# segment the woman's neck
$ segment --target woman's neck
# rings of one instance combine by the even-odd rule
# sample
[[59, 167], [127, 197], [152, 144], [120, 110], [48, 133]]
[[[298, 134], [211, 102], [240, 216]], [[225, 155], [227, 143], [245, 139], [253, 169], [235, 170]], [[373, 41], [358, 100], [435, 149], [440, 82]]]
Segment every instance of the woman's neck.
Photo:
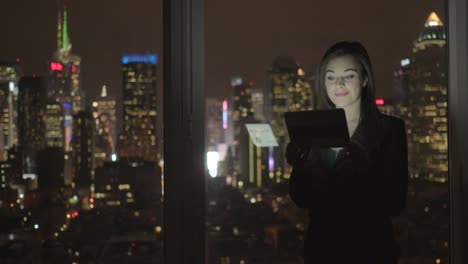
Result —
[[361, 104], [360, 100], [357, 100], [357, 101], [343, 108], [344, 109], [348, 127], [350, 137], [353, 135], [359, 123], [360, 119], [361, 108]]
[[343, 109], [344, 109], [347, 122], [348, 123], [353, 123], [357, 122], [358, 123], [360, 118], [361, 106], [360, 100], [357, 100], [357, 101], [347, 106], [343, 107]]

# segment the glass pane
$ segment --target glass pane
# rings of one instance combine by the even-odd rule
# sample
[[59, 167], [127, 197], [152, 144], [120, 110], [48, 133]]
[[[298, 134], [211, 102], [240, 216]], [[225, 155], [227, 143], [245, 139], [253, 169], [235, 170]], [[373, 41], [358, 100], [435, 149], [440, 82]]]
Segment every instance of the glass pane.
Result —
[[0, 98], [1, 102], [0, 169], [1, 184], [0, 193], [0, 233], [1, 263], [162, 263], [163, 252], [162, 151], [162, 44], [162, 1], [139, 1], [138, 6], [122, 2], [62, 1], [20, 1], [5, 3], [4, 8], [9, 11], [0, 18], [8, 39], [0, 44]]
[[[447, 81], [445, 11], [443, 2], [410, 3], [406, 1], [376, 2], [323, 1], [319, 2], [303, 1], [286, 4], [278, 1], [258, 2], [236, 1], [222, 4], [215, 1], [206, 1], [206, 140], [207, 166], [209, 173], [207, 184], [207, 263], [303, 263], [304, 242], [307, 236], [308, 226], [319, 218], [313, 215], [312, 209], [301, 209], [289, 196], [289, 184], [292, 169], [284, 157], [289, 138], [283, 118], [283, 112], [315, 110], [320, 108], [317, 80], [317, 69], [325, 50], [338, 41], [357, 40], [366, 47], [372, 62], [376, 87], [375, 104], [382, 113], [401, 118], [406, 126], [408, 157], [409, 182], [405, 209], [397, 216], [388, 216], [388, 228], [399, 245], [399, 249], [391, 248], [399, 257], [400, 263], [449, 263], [449, 199], [447, 145]], [[342, 225], [350, 226], [352, 215], [341, 220]], [[363, 248], [359, 254], [370, 255], [370, 248]], [[278, 146], [268, 138], [270, 129]], [[367, 197], [366, 202], [376, 198]], [[372, 193], [379, 194], [375, 187]]]

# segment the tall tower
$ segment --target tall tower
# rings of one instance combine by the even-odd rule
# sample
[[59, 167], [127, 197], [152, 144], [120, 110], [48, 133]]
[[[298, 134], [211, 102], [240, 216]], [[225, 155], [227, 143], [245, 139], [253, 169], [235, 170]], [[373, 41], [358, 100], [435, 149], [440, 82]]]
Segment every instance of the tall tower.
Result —
[[20, 74], [20, 70], [17, 62], [0, 62], [0, 113], [1, 117], [0, 126], [0, 162], [6, 159], [8, 150], [17, 144], [17, 111], [18, 91], [18, 83]]
[[73, 117], [73, 141], [72, 139], [73, 151], [72, 156], [74, 172], [74, 182], [81, 188], [83, 187], [88, 188], [91, 186], [93, 173], [93, 150], [94, 146], [93, 133], [94, 120], [91, 113], [88, 111], [80, 111]]
[[48, 94], [49, 100], [58, 102], [62, 105], [64, 113], [64, 128], [65, 134], [64, 141], [64, 151], [71, 151], [70, 144], [72, 133], [72, 116], [83, 109], [83, 92], [81, 89], [81, 58], [71, 52], [72, 46], [69, 35], [68, 28], [68, 12], [66, 4], [62, 4], [59, 9], [58, 15], [57, 32], [57, 49], [54, 53], [52, 59], [49, 64], [49, 79]]
[[244, 146], [247, 141], [248, 143], [248, 137], [246, 133], [246, 129], [245, 124], [254, 122], [254, 110], [252, 106], [252, 92], [254, 88], [254, 82], [245, 82], [241, 77], [231, 78], [231, 88], [233, 92], [232, 104], [232, 116], [233, 140], [232, 144], [233, 158], [233, 178], [234, 182], [239, 181], [245, 182], [248, 177], [249, 170], [247, 168], [248, 164], [248, 160], [247, 156], [248, 152]]
[[22, 154], [24, 173], [36, 173], [36, 158], [37, 152], [43, 149], [46, 144], [44, 114], [46, 106], [46, 88], [45, 79], [42, 77], [29, 76], [27, 77], [22, 77], [19, 82], [18, 115], [18, 121], [19, 135], [18, 139]]
[[116, 124], [116, 100], [107, 94], [107, 85], [102, 85], [101, 94], [98, 100], [92, 103], [92, 114], [95, 121], [94, 129], [95, 145], [94, 159], [96, 167], [103, 165], [104, 161], [111, 161], [111, 155], [116, 153], [115, 152]]
[[311, 110], [313, 107], [313, 101], [312, 86], [307, 78], [303, 69], [296, 63], [294, 59], [290, 57], [280, 56], [275, 59], [268, 73], [269, 91], [268, 98], [265, 102], [269, 104], [267, 108], [267, 118], [270, 122], [273, 131], [278, 141], [279, 146], [270, 150], [270, 178], [278, 182], [285, 178], [289, 178], [289, 173], [285, 170], [287, 166], [284, 156], [284, 152], [286, 145], [286, 128], [284, 122], [284, 112], [289, 111], [300, 111]]
[[206, 149], [216, 149], [219, 144], [225, 143], [224, 137], [223, 116], [223, 99], [219, 98], [206, 98], [206, 110], [205, 114], [206, 126]]
[[447, 78], [446, 35], [443, 23], [434, 11], [428, 18], [425, 24], [422, 32], [414, 43], [411, 59], [411, 63], [409, 73], [409, 92], [408, 103], [409, 111], [408, 116], [410, 120], [408, 127], [408, 142], [410, 173], [414, 176], [428, 179], [433, 181], [444, 182], [448, 179], [448, 161], [447, 120]]
[[60, 147], [63, 151], [64, 137], [64, 116], [63, 109], [61, 104], [57, 102], [49, 102], [46, 106], [45, 117], [46, 115], [46, 145], [49, 147]]
[[122, 57], [123, 89], [123, 132], [119, 139], [119, 150], [120, 156], [141, 158], [150, 161], [159, 161], [159, 153], [157, 144], [156, 131], [157, 107], [157, 86], [156, 88], [157, 78], [156, 74], [157, 66], [157, 54], [129, 54]]

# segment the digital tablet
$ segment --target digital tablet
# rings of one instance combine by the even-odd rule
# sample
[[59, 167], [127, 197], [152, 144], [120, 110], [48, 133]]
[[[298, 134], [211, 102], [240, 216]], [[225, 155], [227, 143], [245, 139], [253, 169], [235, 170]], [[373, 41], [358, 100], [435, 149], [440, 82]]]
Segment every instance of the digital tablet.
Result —
[[317, 147], [321, 148], [344, 147], [349, 143], [349, 134], [344, 109], [334, 109], [332, 110], [319, 110], [311, 111], [289, 112], [285, 112], [284, 116], [290, 140], [292, 142], [299, 146]]

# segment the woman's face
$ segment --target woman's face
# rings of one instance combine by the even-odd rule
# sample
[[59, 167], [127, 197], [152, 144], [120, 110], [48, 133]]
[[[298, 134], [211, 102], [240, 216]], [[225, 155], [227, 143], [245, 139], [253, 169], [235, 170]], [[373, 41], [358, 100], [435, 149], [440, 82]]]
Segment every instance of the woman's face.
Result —
[[349, 55], [345, 55], [330, 60], [325, 69], [325, 85], [328, 96], [333, 103], [338, 108], [343, 108], [355, 104], [360, 104], [362, 89], [367, 83], [367, 78], [363, 78], [361, 67], [353, 57]]

